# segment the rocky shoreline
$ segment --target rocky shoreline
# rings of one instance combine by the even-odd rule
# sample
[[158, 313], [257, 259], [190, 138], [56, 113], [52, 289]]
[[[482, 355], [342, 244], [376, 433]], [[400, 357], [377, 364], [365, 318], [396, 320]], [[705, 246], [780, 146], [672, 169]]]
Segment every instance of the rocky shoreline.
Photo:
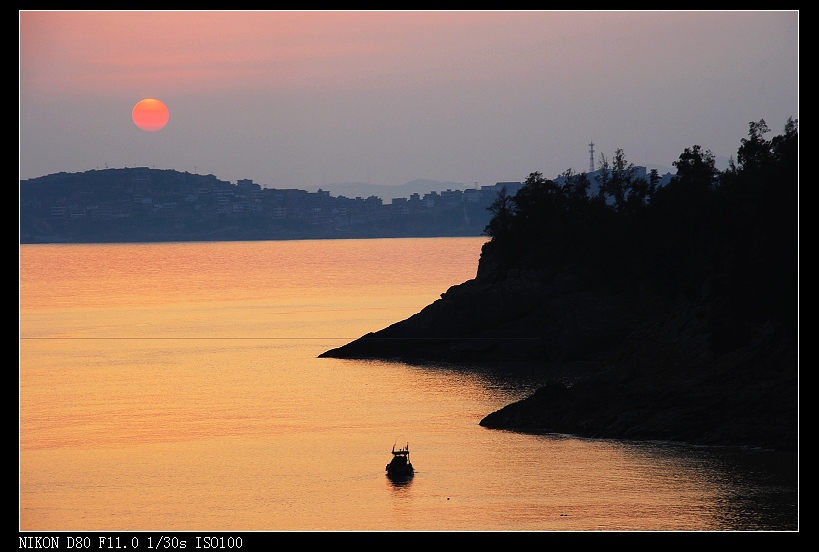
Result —
[[614, 292], [585, 284], [581, 277], [565, 272], [512, 270], [504, 278], [480, 277], [450, 288], [441, 298], [411, 317], [319, 356], [338, 358], [377, 358], [411, 362], [430, 361], [466, 364], [527, 362], [540, 365], [544, 371], [556, 363], [579, 363], [587, 368], [575, 378], [559, 378], [548, 382], [529, 397], [487, 415], [480, 423], [483, 427], [537, 433], [559, 433], [598, 438], [674, 441], [691, 444], [737, 446], [793, 451], [798, 447], [798, 357], [796, 343], [775, 322], [732, 328], [730, 322], [715, 328], [706, 303], [670, 302], [650, 293]]

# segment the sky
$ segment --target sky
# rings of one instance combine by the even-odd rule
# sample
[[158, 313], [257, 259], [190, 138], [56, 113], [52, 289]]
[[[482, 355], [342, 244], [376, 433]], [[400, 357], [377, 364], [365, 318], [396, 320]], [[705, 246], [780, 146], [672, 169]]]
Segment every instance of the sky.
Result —
[[[752, 121], [765, 120], [774, 135], [781, 134], [789, 116], [798, 119], [798, 11], [780, 11], [19, 11], [19, 163], [21, 180], [56, 173], [139, 166], [211, 174], [222, 180], [251, 179], [264, 187], [314, 189], [348, 181], [397, 186], [419, 178], [481, 187], [501, 181], [522, 181], [535, 170], [552, 179], [567, 170], [589, 171], [589, 142], [594, 142], [595, 162], [622, 149], [629, 163], [670, 167], [684, 150], [696, 144], [720, 157], [734, 156]], [[166, 127], [153, 133], [139, 129], [130, 118], [133, 106], [146, 97], [165, 102], [170, 114]]]

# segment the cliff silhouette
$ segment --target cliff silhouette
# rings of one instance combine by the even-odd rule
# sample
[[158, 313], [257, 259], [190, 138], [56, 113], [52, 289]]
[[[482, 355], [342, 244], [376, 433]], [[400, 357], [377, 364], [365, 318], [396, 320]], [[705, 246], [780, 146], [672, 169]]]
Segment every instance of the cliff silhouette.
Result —
[[559, 185], [533, 172], [515, 196], [501, 191], [490, 207], [492, 217], [485, 231], [492, 238], [484, 245], [475, 278], [451, 288], [416, 315], [320, 355], [324, 357], [384, 359], [503, 365], [526, 363], [553, 377], [531, 396], [487, 415], [479, 424], [488, 428], [606, 438], [676, 441], [694, 444], [757, 447], [776, 450], [798, 449], [798, 135], [796, 121], [789, 119], [782, 134], [767, 141], [765, 121], [754, 122], [727, 170], [716, 170], [713, 155], [697, 146], [686, 148], [675, 163], [677, 174], [667, 185], [658, 185], [657, 175], [637, 176], [620, 149], [611, 161], [601, 157], [597, 193], [590, 196], [587, 175], [567, 172]]

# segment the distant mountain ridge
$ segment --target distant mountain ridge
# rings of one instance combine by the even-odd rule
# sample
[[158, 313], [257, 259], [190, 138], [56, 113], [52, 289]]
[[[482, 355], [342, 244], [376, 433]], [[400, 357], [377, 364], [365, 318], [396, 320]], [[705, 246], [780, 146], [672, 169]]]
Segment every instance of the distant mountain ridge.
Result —
[[398, 187], [383, 186], [364, 188], [350, 186], [314, 191], [291, 188], [265, 188], [249, 179], [240, 179], [235, 184], [210, 174], [202, 175], [168, 169], [135, 168], [93, 170], [82, 173], [59, 173], [20, 181], [20, 243], [86, 243], [188, 241], [469, 236], [480, 236], [490, 218], [488, 208], [498, 192], [493, 185], [481, 190], [463, 189], [461, 185], [419, 179]]

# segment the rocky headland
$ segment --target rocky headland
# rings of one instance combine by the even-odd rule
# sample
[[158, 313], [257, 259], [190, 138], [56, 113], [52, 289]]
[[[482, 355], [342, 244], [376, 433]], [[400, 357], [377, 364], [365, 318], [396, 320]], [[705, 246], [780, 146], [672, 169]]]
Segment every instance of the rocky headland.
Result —
[[[487, 415], [479, 424], [488, 428], [541, 433], [562, 433], [588, 437], [675, 441], [694, 444], [756, 447], [777, 450], [796, 450], [798, 439], [798, 362], [796, 345], [778, 323], [711, 328], [709, 306], [685, 301], [674, 303], [650, 293], [618, 293], [585, 285], [580, 277], [567, 273], [512, 270], [504, 279], [493, 282], [482, 276], [448, 289], [440, 298], [412, 317], [324, 353], [322, 357], [391, 359], [410, 362], [431, 361], [473, 365], [523, 362], [538, 365], [546, 373], [559, 364], [562, 373], [529, 397]], [[566, 373], [566, 366], [577, 366], [575, 373]]]
[[493, 238], [484, 245], [475, 278], [447, 290], [440, 298], [413, 316], [320, 355], [325, 357], [394, 359], [409, 362], [430, 361], [477, 365], [527, 363], [550, 377], [534, 394], [488, 415], [479, 423], [486, 428], [604, 438], [663, 441], [797, 451], [799, 430], [798, 279], [798, 135], [795, 121], [789, 119], [783, 135], [766, 141], [761, 135], [769, 130], [763, 121], [753, 123], [736, 156], [740, 164], [722, 173], [715, 168], [712, 154], [697, 147], [686, 149], [675, 164], [679, 174], [667, 185], [657, 188], [655, 180], [636, 178], [620, 152], [596, 196], [589, 196], [587, 176], [567, 173], [566, 183], [557, 184], [533, 172], [514, 197], [501, 193], [490, 209], [494, 215], [485, 232]]

